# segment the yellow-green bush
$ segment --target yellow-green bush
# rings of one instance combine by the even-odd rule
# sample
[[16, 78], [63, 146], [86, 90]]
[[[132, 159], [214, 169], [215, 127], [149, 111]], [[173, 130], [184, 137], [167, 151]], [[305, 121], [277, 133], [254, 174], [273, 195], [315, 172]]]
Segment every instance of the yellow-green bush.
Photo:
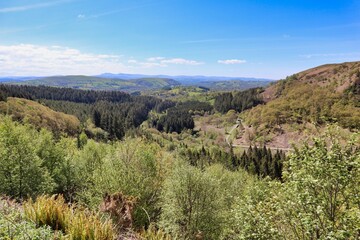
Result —
[[70, 205], [66, 204], [64, 199], [61, 195], [55, 196], [55, 195], [51, 197], [45, 196], [38, 197], [34, 203], [31, 199], [24, 204], [24, 211], [27, 218], [35, 222], [37, 226], [49, 226], [56, 231], [61, 231], [65, 234], [65, 239], [78, 240], [110, 240], [115, 238], [116, 234], [111, 221], [106, 219], [102, 220], [98, 215], [74, 205]]

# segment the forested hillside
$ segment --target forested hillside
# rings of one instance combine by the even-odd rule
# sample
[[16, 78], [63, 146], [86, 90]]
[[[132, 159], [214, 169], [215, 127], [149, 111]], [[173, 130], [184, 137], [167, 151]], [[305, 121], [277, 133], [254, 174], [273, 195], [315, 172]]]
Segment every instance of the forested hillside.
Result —
[[250, 124], [258, 126], [264, 124], [268, 127], [273, 127], [287, 123], [299, 123], [310, 122], [316, 124], [322, 124], [332, 122], [336, 122], [346, 128], [360, 129], [360, 110], [359, 105], [360, 99], [359, 95], [360, 83], [360, 62], [354, 62], [341, 64], [325, 65], [293, 75], [284, 80], [282, 80], [265, 90], [262, 95], [267, 104], [253, 109], [247, 114], [247, 119]]
[[[160, 240], [183, 239], [359, 239], [360, 209], [359, 205], [360, 179], [360, 144], [358, 107], [359, 88], [356, 68], [349, 81], [341, 81], [328, 75], [328, 65], [325, 74], [331, 80], [319, 83], [305, 76], [322, 68], [295, 75], [268, 88], [258, 88], [241, 91], [208, 93], [208, 89], [178, 88], [178, 96], [160, 98], [155, 96], [135, 95], [117, 91], [99, 91], [33, 86], [0, 85], [0, 239], [87, 239], [91, 240], [140, 239]], [[254, 129], [268, 137], [281, 130], [285, 135], [290, 126], [309, 135], [306, 143], [298, 136], [297, 146], [280, 150], [264, 141], [260, 145], [251, 134]], [[321, 130], [314, 133], [302, 129], [312, 123]], [[251, 140], [242, 145], [235, 142], [244, 135]], [[336, 71], [346, 70], [338, 65]], [[341, 79], [347, 74], [339, 72]], [[185, 94], [186, 89], [193, 94]]]
[[21, 98], [17, 98], [9, 97], [6, 102], [4, 101], [0, 101], [0, 113], [5, 114], [12, 116], [12, 119], [15, 120], [30, 123], [39, 129], [44, 128], [54, 132], [54, 134], [59, 135], [64, 133], [68, 134], [72, 136], [76, 136], [80, 130], [80, 122], [78, 118], [72, 115], [69, 115], [62, 112], [57, 112], [45, 106], [34, 101], [29, 100]]
[[[83, 129], [89, 137], [93, 137], [99, 139], [122, 139], [125, 135], [126, 131], [139, 127], [148, 117], [150, 111], [154, 110], [159, 113], [157, 119], [153, 118], [153, 126], [158, 128], [161, 131], [172, 132], [174, 131], [179, 133], [185, 129], [193, 129], [194, 125], [192, 115], [198, 113], [210, 112], [213, 108], [210, 104], [198, 101], [188, 101], [176, 103], [168, 100], [162, 100], [158, 98], [144, 95], [134, 96], [123, 92], [115, 91], [105, 91], [83, 90], [68, 88], [57, 88], [42, 86], [28, 86], [0, 85], [0, 100], [7, 101], [16, 98], [23, 98], [31, 100], [35, 100], [56, 111], [76, 116], [82, 123]], [[16, 115], [24, 115], [22, 110], [14, 106], [14, 100], [3, 104], [3, 112], [7, 112], [8, 106], [12, 105], [12, 112], [8, 112], [16, 118]], [[53, 125], [56, 122], [52, 121]]]
[[287, 148], [289, 142], [293, 142], [297, 143], [300, 139], [304, 139], [308, 132], [315, 134], [322, 128], [328, 124], [337, 124], [343, 128], [352, 131], [358, 131], [360, 128], [360, 96], [359, 92], [360, 86], [360, 62], [326, 65], [318, 67], [302, 72], [298, 73], [279, 81], [266, 89], [258, 96], [263, 102], [263, 103], [242, 113], [241, 117], [249, 128], [248, 131], [254, 139], [263, 142], [267, 142], [275, 144], [281, 144]]

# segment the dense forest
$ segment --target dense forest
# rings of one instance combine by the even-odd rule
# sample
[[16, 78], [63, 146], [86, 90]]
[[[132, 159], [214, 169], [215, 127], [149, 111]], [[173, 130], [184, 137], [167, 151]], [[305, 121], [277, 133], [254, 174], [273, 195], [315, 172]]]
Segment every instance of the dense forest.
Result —
[[[257, 111], [261, 108], [272, 106], [262, 100], [263, 89], [252, 89], [242, 92], [218, 93], [214, 103], [194, 100], [174, 101], [141, 95], [131, 95], [121, 92], [89, 91], [59, 88], [0, 85], [0, 196], [0, 239], [152, 239], [318, 239], [359, 239], [360, 208], [358, 194], [360, 190], [360, 145], [358, 132], [341, 134], [337, 125], [329, 125], [317, 136], [285, 153], [272, 147], [252, 145], [242, 148], [228, 143], [218, 135], [223, 124], [228, 136], [232, 127], [240, 124], [237, 120], [239, 112]], [[344, 92], [349, 96], [344, 101], [353, 102], [358, 90], [353, 86]], [[203, 131], [195, 128], [195, 116], [204, 120]], [[218, 127], [210, 127], [213, 116], [224, 120], [214, 119]], [[291, 91], [285, 87], [281, 90], [291, 95]], [[302, 112], [301, 117], [313, 117]]]
[[273, 154], [269, 148], [268, 150], [265, 146], [262, 148], [258, 148], [257, 146], [249, 148], [240, 155], [235, 155], [231, 148], [229, 152], [223, 151], [217, 148], [213, 149], [206, 149], [203, 145], [200, 149], [192, 148], [186, 148], [181, 151], [181, 155], [187, 159], [191, 165], [203, 169], [207, 166], [210, 166], [214, 164], [220, 164], [232, 171], [240, 169], [244, 169], [249, 173], [257, 176], [260, 178], [269, 177], [272, 179], [276, 179], [281, 180], [282, 178], [283, 163], [286, 159], [286, 156], [284, 152], [278, 150]]
[[[166, 110], [166, 114], [160, 116], [156, 116], [151, 118], [151, 125], [160, 131], [164, 131], [168, 133], [171, 132], [175, 132], [179, 133], [185, 129], [194, 129], [194, 123], [192, 115], [197, 114], [202, 114], [202, 115], [206, 112], [210, 112], [214, 109], [209, 103], [197, 101], [192, 101], [180, 102], [174, 105], [169, 101], [163, 101], [165, 102], [160, 104], [161, 108], [156, 108], [158, 112]], [[165, 105], [168, 108], [164, 108]]]
[[238, 111], [236, 112], [241, 112], [247, 109], [249, 109], [253, 107], [262, 103], [263, 103], [262, 98], [261, 100], [260, 94], [262, 90], [261, 88], [253, 88], [246, 90], [232, 93], [230, 92], [223, 93], [218, 95], [215, 99], [214, 108], [218, 111], [222, 113], [226, 113], [228, 111], [232, 109]]

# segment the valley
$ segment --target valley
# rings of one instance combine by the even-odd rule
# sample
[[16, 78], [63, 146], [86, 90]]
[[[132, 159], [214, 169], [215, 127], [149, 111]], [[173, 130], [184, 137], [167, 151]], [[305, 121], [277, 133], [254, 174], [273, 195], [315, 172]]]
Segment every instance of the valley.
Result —
[[304, 0], [279, 1], [249, 0], [198, 1], [190, 0], [112, 0], [100, 1], [78, 0], [0, 0], [0, 240], [360, 240], [360, 45], [359, 0], [324, 1]]
[[[196, 239], [247, 239], [254, 233], [258, 234], [256, 239], [296, 239], [299, 232], [310, 239], [317, 235], [324, 237], [334, 234], [351, 239], [358, 238], [359, 209], [358, 205], [360, 150], [359, 134], [360, 124], [359, 106], [360, 62], [321, 66], [296, 74], [267, 86], [228, 91], [211, 89], [200, 86], [183, 86], [171, 79], [141, 78], [120, 83], [143, 85], [134, 87], [136, 94], [119, 91], [123, 87], [113, 86], [119, 80], [94, 78], [82, 80], [78, 77], [56, 77], [25, 81], [20, 84], [0, 84], [0, 195], [0, 236], [23, 236], [16, 228], [21, 225], [34, 239]], [[298, 227], [304, 221], [310, 221], [311, 225]], [[319, 227], [316, 233], [312, 231], [315, 225]]]

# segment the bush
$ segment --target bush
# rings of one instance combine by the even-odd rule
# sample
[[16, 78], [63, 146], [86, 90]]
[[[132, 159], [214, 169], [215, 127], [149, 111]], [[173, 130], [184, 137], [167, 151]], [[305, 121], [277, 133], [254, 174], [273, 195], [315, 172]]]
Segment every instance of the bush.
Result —
[[12, 121], [9, 117], [0, 117], [0, 193], [10, 196], [17, 199], [22, 199], [28, 196], [34, 197], [43, 193], [48, 193], [52, 191], [54, 184], [50, 175], [46, 167], [44, 167], [44, 161], [36, 154], [37, 138], [40, 134], [28, 125], [21, 125]]
[[228, 234], [227, 225], [229, 224], [230, 210], [234, 204], [235, 196], [240, 195], [246, 182], [247, 176], [244, 172], [231, 172], [218, 165], [211, 166], [204, 171], [180, 162], [166, 179], [162, 196], [162, 212], [160, 226], [167, 232], [172, 234], [172, 236], [182, 239], [220, 239]]
[[94, 208], [98, 207], [106, 193], [111, 194], [121, 192], [125, 195], [137, 198], [137, 202], [134, 209], [134, 227], [141, 228], [158, 219], [160, 213], [160, 209], [158, 202], [162, 184], [167, 170], [166, 164], [170, 159], [170, 155], [164, 153], [157, 144], [150, 144], [138, 139], [129, 139], [124, 142], [117, 142], [107, 150], [107, 154], [99, 159], [98, 167], [94, 169], [90, 179], [91, 180], [79, 194], [79, 200], [89, 205]]

